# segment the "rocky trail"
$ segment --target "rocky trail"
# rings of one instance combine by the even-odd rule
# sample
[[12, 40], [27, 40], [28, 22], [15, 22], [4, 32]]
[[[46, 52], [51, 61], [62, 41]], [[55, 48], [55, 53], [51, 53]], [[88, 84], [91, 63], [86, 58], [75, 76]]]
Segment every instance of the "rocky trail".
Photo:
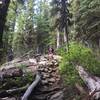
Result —
[[[59, 63], [61, 60], [63, 58], [57, 55], [53, 55], [52, 59], [47, 55], [37, 55], [31, 58], [18, 58], [13, 60], [13, 61], [3, 64], [0, 68], [0, 100], [77, 100], [73, 95], [77, 96], [79, 95], [83, 95], [81, 99], [79, 100], [99, 100], [100, 96], [100, 78], [96, 76], [92, 75], [84, 69], [84, 67], [79, 65], [75, 65], [77, 66], [75, 67], [78, 72], [80, 77], [84, 82], [87, 88], [87, 90], [84, 90], [84, 88], [78, 84], [76, 82], [75, 89], [73, 88], [72, 90], [67, 87], [64, 86], [63, 81], [59, 72]], [[70, 98], [67, 97], [69, 96]]]
[[38, 72], [39, 71], [41, 75], [41, 80], [39, 86], [40, 87], [37, 87], [34, 93], [33, 100], [63, 100], [63, 87], [62, 87], [60, 75], [58, 69], [58, 64], [56, 62], [50, 61], [52, 62], [48, 63], [48, 66], [46, 65], [39, 66]]
[[[35, 59], [31, 58], [25, 61], [23, 61], [19, 59], [13, 61], [6, 64], [2, 65], [1, 70], [3, 71], [4, 69], [3, 75], [0, 74], [1, 77], [6, 76], [15, 77], [16, 75], [15, 65], [19, 66], [17, 65], [22, 64], [26, 64], [27, 66], [27, 67], [26, 71], [34, 73], [35, 73], [39, 72], [38, 73], [40, 77], [40, 79], [34, 88], [31, 92], [30, 95], [29, 93], [26, 99], [25, 94], [26, 96], [25, 91], [29, 88], [30, 84], [26, 89], [25, 87], [24, 92], [21, 93], [20, 97], [12, 97], [8, 95], [6, 97], [3, 93], [4, 97], [1, 96], [2, 93], [0, 93], [0, 97], [3, 97], [0, 100], [64, 100], [63, 97], [64, 99], [63, 89], [64, 91], [62, 81], [60, 75], [58, 65], [59, 67], [59, 60], [61, 60], [61, 57], [56, 55], [54, 55], [53, 59], [48, 59], [50, 58], [46, 55], [44, 56], [40, 56], [33, 58]], [[17, 70], [17, 75], [21, 76], [21, 71]], [[10, 70], [11, 69], [15, 70], [14, 72]], [[10, 76], [8, 72], [8, 71], [9, 70], [10, 72]], [[7, 70], [6, 72], [4, 71]], [[37, 60], [38, 58], [38, 62]]]

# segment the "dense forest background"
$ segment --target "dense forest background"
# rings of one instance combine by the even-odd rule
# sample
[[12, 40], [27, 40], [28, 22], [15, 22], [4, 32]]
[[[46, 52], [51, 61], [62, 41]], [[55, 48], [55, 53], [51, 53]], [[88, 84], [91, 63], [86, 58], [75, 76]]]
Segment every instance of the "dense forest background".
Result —
[[31, 53], [36, 54], [47, 54], [48, 52], [48, 48], [50, 47], [54, 48], [55, 54], [57, 54], [63, 57], [63, 58], [60, 64], [59, 70], [60, 70], [64, 80], [67, 85], [72, 87], [76, 84], [74, 83], [79, 83], [83, 85], [83, 81], [80, 79], [78, 74], [74, 66], [77, 64], [84, 66], [91, 74], [96, 75], [100, 78], [100, 0], [0, 0], [0, 62], [1, 64], [11, 60], [22, 56], [28, 53], [28, 56], [31, 57]]

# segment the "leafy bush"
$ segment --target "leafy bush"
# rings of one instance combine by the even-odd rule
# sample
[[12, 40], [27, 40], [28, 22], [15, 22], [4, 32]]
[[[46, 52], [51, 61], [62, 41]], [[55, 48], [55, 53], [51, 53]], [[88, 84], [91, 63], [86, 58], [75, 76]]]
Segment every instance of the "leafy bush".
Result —
[[86, 68], [91, 74], [100, 75], [100, 63], [96, 58], [93, 53], [93, 51], [89, 48], [87, 48], [81, 44], [73, 42], [74, 43], [70, 43], [69, 48], [69, 52], [64, 51], [66, 50], [66, 46], [63, 47], [58, 50], [58, 52], [63, 58], [62, 63], [61, 61], [60, 66], [59, 68], [61, 72], [65, 78], [65, 82], [66, 80], [67, 84], [71, 84], [70, 85], [75, 83], [76, 82], [80, 82], [78, 83], [82, 82], [76, 70], [75, 69], [75, 65], [78, 64], [79, 64]]

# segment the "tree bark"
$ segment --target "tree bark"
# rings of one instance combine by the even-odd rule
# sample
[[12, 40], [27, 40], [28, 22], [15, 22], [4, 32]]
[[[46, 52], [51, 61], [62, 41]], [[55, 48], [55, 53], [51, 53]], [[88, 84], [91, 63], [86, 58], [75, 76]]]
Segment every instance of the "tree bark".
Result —
[[23, 92], [27, 89], [29, 85], [26, 85], [26, 86], [14, 89], [4, 90], [5, 91], [0, 91], [0, 98], [9, 97], [10, 96], [14, 96], [16, 94]]
[[64, 28], [64, 43], [68, 42], [67, 41], [66, 30]]
[[67, 51], [69, 51], [69, 38], [67, 26], [65, 26], [65, 30], [64, 28], [66, 37], [66, 42], [65, 42], [67, 45]]
[[16, 68], [4, 69], [1, 71], [0, 72], [0, 80], [4, 81], [2, 80], [6, 78], [21, 77], [23, 75], [23, 71], [19, 68], [18, 68], [14, 67]]
[[2, 4], [1, 6], [0, 4], [0, 61], [1, 61], [3, 50], [3, 38], [2, 40], [3, 36], [4, 28], [6, 20], [7, 13], [10, 1], [11, 0], [1, 0]]
[[61, 47], [60, 46], [60, 33], [58, 29], [57, 30], [57, 48]]
[[[87, 86], [89, 90], [89, 95], [92, 95], [92, 98], [96, 99], [96, 100], [100, 98], [100, 78], [99, 77], [97, 77], [90, 74], [88, 72], [85, 71], [85, 69], [82, 66], [79, 66], [77, 64], [76, 69], [78, 72], [81, 78]], [[98, 91], [98, 92], [95, 92], [95, 91]], [[93, 94], [93, 95], [92, 94]]]
[[[11, 0], [2, 0], [2, 5], [0, 7], [0, 43], [2, 43], [2, 38], [5, 24], [6, 20], [7, 13], [10, 1]], [[1, 46], [1, 45], [0, 44], [0, 46]]]

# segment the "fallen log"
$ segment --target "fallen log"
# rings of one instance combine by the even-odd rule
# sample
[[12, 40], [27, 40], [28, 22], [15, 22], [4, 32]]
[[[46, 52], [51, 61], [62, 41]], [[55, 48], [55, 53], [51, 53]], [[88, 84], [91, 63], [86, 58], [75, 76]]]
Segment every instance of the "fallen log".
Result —
[[[90, 74], [86, 71], [85, 70], [82, 66], [78, 66], [77, 64], [76, 69], [78, 72], [81, 78], [87, 86], [89, 90], [89, 93], [90, 97], [95, 99], [98, 100], [100, 97], [100, 78], [92, 75]], [[94, 91], [98, 91], [99, 92], [94, 92]], [[93, 97], [91, 97], [91, 96], [92, 96]]]
[[[29, 58], [24, 60], [20, 58], [17, 58], [12, 61], [6, 63], [2, 65], [1, 64], [0, 70], [5, 69], [9, 69], [14, 67], [18, 67], [25, 66], [27, 67], [35, 65], [39, 66], [42, 65], [48, 65], [50, 61], [48, 61], [48, 55], [43, 55], [45, 56], [39, 56], [38, 62], [37, 63], [37, 58], [36, 57], [34, 58]], [[53, 55], [53, 57], [52, 61], [56, 61], [56, 62], [58, 65], [57, 61], [58, 63], [62, 58], [62, 57], [57, 55]]]
[[0, 68], [0, 70], [4, 69], [8, 69], [16, 67], [21, 67], [22, 65], [26, 66], [26, 67], [31, 65], [29, 61], [30, 60], [26, 60], [24, 61], [20, 61], [16, 62], [18, 61], [13, 61], [3, 64]]
[[28, 88], [29, 84], [26, 85], [26, 86], [14, 89], [12, 89], [0, 91], [0, 98], [9, 97], [10, 96], [14, 96], [16, 94], [23, 92]]
[[13, 68], [15, 67], [7, 69], [2, 69], [0, 72], [0, 79], [1, 81], [6, 78], [19, 77], [21, 77], [23, 75], [23, 71], [19, 68], [15, 68], [17, 67]]
[[35, 80], [33, 82], [28, 88], [23, 96], [21, 100], [28, 100], [28, 98], [33, 90], [37, 85], [40, 81], [41, 79], [39, 73], [37, 73], [36, 76]]

